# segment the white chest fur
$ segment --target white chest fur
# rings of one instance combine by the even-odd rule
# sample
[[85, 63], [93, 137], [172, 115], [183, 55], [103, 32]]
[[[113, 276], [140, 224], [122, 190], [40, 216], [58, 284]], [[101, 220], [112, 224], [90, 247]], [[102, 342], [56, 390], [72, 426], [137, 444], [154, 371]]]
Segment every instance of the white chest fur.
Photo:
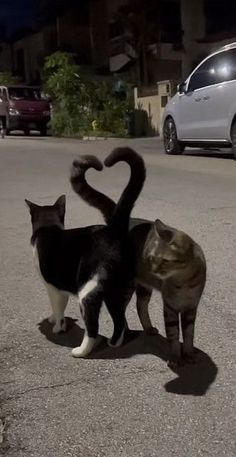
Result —
[[40, 276], [41, 276], [39, 261], [38, 254], [37, 246], [35, 246], [37, 245], [33, 246], [33, 259], [36, 270], [39, 272]]

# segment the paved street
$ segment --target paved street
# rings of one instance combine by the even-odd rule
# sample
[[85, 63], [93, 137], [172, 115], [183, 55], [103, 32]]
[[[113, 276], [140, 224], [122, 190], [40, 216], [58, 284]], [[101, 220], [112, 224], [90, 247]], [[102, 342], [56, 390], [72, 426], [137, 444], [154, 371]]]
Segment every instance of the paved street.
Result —
[[[236, 293], [235, 289], [236, 267], [236, 162], [227, 154], [216, 152], [215, 157], [195, 155], [167, 156], [162, 153], [161, 143], [158, 139], [86, 141], [15, 137], [11, 136], [0, 142], [0, 249], [1, 257], [0, 280], [1, 287], [0, 362], [1, 408], [0, 435], [1, 439], [1, 422], [5, 424], [0, 453], [8, 457], [164, 457], [232, 457], [236, 454], [235, 437], [235, 341]], [[120, 349], [107, 348], [105, 339], [111, 335], [112, 325], [106, 310], [102, 309], [100, 333], [104, 338], [100, 347], [87, 359], [73, 359], [70, 350], [81, 342], [83, 331], [77, 303], [71, 299], [66, 312], [70, 329], [66, 335], [54, 336], [46, 319], [50, 314], [49, 303], [43, 286], [34, 268], [30, 243], [31, 225], [24, 197], [40, 204], [51, 204], [64, 192], [67, 197], [66, 227], [73, 227], [99, 223], [103, 220], [97, 211], [87, 206], [71, 190], [68, 178], [71, 162], [77, 153], [91, 153], [103, 158], [118, 144], [127, 144], [143, 155], [147, 168], [147, 180], [133, 214], [140, 217], [153, 219], [158, 218], [189, 233], [204, 249], [208, 265], [208, 281], [200, 306], [197, 320], [195, 345], [199, 350], [198, 365], [173, 371], [166, 364], [167, 352], [160, 295], [155, 292], [150, 306], [153, 324], [158, 326], [160, 334], [156, 336], [143, 336], [133, 301], [129, 305], [127, 316], [132, 333]], [[128, 179], [128, 167], [123, 163], [99, 173], [91, 170], [88, 175], [90, 183], [117, 200]]]

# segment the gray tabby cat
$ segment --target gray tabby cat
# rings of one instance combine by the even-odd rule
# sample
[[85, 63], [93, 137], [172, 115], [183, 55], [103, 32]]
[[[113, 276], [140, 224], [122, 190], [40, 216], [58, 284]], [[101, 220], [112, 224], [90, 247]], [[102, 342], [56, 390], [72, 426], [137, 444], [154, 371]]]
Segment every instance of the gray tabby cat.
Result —
[[[204, 254], [200, 246], [184, 232], [166, 225], [159, 220], [152, 222], [139, 219], [130, 219], [130, 241], [136, 261], [136, 282], [137, 310], [143, 329], [149, 333], [155, 333], [156, 329], [152, 327], [149, 315], [148, 308], [153, 288], [161, 292], [164, 306], [164, 317], [166, 333], [170, 348], [169, 365], [174, 366], [181, 364], [185, 361], [189, 363], [195, 363], [195, 355], [193, 343], [194, 339], [194, 328], [198, 305], [206, 282], [206, 262]], [[108, 197], [92, 188], [86, 181], [85, 176], [86, 169], [95, 168], [96, 158], [92, 156], [82, 156], [76, 164], [81, 169], [76, 181], [72, 182], [73, 189], [88, 203], [101, 211], [106, 222], [110, 220], [116, 204]], [[180, 342], [180, 322], [182, 331], [183, 341], [182, 349]]]

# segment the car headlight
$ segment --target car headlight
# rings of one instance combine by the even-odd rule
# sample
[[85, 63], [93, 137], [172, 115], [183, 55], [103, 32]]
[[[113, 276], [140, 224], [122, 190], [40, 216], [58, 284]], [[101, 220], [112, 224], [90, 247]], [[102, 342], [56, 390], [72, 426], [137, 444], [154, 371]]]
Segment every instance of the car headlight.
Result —
[[50, 116], [50, 111], [49, 110], [45, 110], [44, 112], [43, 110], [43, 115], [46, 116]]
[[9, 108], [9, 114], [15, 116], [15, 115], [19, 115], [20, 114], [18, 110], [14, 108]]

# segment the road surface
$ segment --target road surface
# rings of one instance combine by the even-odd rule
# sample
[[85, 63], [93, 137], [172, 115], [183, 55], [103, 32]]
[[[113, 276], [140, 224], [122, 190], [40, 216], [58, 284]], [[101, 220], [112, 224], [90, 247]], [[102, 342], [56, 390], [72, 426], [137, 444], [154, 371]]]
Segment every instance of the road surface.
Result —
[[[231, 457], [235, 456], [235, 382], [236, 228], [236, 163], [227, 155], [216, 153], [216, 157], [192, 155], [171, 157], [163, 154], [160, 141], [156, 139], [128, 140], [84, 141], [15, 137], [11, 136], [0, 142], [0, 247], [1, 257], [0, 280], [1, 287], [0, 362], [1, 405], [0, 422], [0, 453], [8, 457], [193, 457], [201, 456]], [[112, 322], [104, 308], [101, 314], [100, 334], [104, 337], [100, 347], [86, 360], [71, 358], [71, 348], [79, 344], [83, 333], [77, 302], [71, 299], [66, 312], [70, 329], [66, 335], [53, 336], [46, 318], [50, 315], [49, 303], [43, 286], [34, 268], [30, 243], [31, 225], [24, 197], [40, 204], [51, 204], [64, 192], [67, 198], [66, 227], [73, 227], [99, 223], [103, 220], [99, 213], [82, 202], [71, 190], [68, 178], [71, 162], [78, 153], [91, 153], [103, 158], [118, 144], [127, 144], [143, 155], [147, 168], [147, 178], [144, 189], [135, 207], [133, 215], [153, 219], [158, 218], [189, 233], [204, 248], [208, 266], [208, 281], [200, 306], [197, 320], [195, 345], [200, 350], [197, 366], [183, 368], [174, 372], [166, 364], [167, 352], [160, 295], [154, 293], [150, 307], [153, 324], [159, 328], [159, 335], [150, 337], [142, 334], [133, 300], [129, 305], [127, 316], [130, 327], [133, 331], [124, 345], [118, 349], [107, 348], [106, 340], [112, 333]], [[101, 173], [91, 171], [88, 175], [90, 183], [117, 200], [129, 177], [127, 166], [120, 164]]]

